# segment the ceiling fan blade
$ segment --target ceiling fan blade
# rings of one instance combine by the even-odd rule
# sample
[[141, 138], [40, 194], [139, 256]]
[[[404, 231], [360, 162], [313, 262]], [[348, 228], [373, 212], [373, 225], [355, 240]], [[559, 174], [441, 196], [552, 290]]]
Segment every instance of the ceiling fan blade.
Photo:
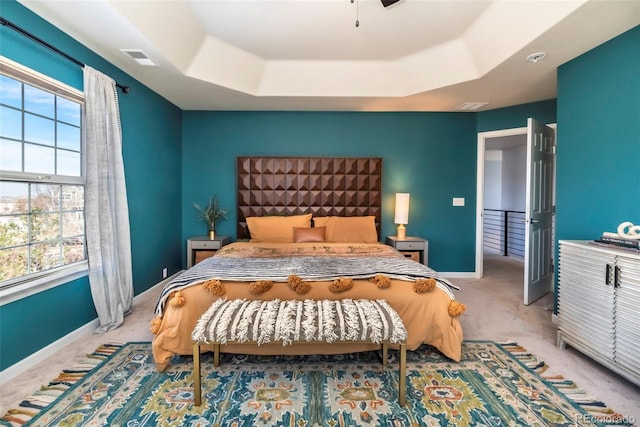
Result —
[[384, 7], [387, 7], [399, 1], [400, 0], [381, 0], [382, 3]]

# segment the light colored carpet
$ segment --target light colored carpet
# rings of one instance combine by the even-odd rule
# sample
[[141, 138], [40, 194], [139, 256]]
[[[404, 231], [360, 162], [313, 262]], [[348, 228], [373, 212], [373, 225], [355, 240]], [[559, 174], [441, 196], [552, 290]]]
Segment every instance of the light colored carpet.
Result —
[[[558, 373], [573, 381], [592, 395], [602, 400], [621, 414], [634, 418], [640, 424], [640, 388], [572, 349], [561, 350], [556, 347], [555, 325], [551, 321], [553, 298], [550, 294], [528, 307], [522, 304], [522, 287], [523, 267], [520, 261], [498, 256], [485, 255], [485, 277], [481, 279], [456, 279], [452, 280], [462, 288], [456, 295], [459, 300], [467, 305], [467, 312], [461, 317], [466, 339], [475, 340], [515, 341], [550, 365], [549, 373]], [[105, 342], [149, 341], [153, 338], [149, 331], [149, 322], [153, 315], [153, 308], [160, 289], [153, 289], [136, 299], [133, 313], [126, 317], [124, 326], [104, 334], [91, 334], [83, 337], [2, 386], [0, 392], [0, 413], [16, 406], [22, 399], [52, 379], [73, 360], [91, 352]]]

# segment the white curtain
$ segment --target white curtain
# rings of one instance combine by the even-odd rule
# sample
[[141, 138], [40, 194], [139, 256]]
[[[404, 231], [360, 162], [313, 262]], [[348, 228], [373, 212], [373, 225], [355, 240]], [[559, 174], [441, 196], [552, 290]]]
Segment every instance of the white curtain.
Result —
[[90, 288], [99, 319], [100, 325], [96, 331], [100, 333], [116, 328], [122, 324], [124, 316], [131, 310], [133, 297], [129, 219], [122, 153], [122, 139], [116, 86], [114, 80], [89, 66], [84, 66], [85, 112], [83, 118], [83, 127], [86, 155], [86, 182], [85, 195], [86, 233]]

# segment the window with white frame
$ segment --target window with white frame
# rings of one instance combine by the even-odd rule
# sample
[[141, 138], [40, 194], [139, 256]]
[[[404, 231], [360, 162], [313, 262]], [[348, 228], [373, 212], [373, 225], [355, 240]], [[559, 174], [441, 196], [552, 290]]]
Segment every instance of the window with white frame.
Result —
[[0, 290], [38, 280], [48, 275], [57, 274], [81, 262], [86, 265], [84, 205], [84, 149], [81, 136], [83, 93], [4, 58], [1, 63], [0, 74]]

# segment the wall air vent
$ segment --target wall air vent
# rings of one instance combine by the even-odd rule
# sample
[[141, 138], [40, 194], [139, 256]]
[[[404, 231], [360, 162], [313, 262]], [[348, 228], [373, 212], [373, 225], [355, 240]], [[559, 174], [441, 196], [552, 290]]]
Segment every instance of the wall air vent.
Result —
[[484, 106], [488, 104], [488, 102], [466, 102], [455, 108], [457, 109], [455, 110], [473, 111], [477, 110]]
[[157, 66], [142, 50], [138, 49], [121, 49], [122, 52], [135, 61], [140, 65], [145, 66]]

